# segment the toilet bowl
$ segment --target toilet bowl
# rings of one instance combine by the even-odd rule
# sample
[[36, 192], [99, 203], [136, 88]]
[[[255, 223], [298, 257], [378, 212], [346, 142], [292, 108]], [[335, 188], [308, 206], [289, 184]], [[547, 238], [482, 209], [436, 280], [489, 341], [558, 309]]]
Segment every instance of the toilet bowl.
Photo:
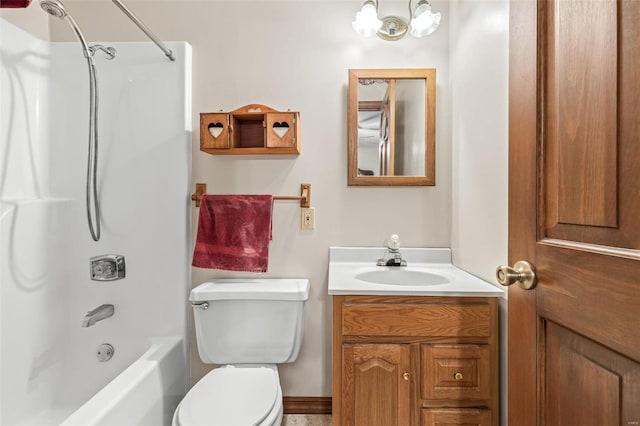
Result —
[[282, 394], [276, 365], [244, 365], [234, 366], [230, 365], [214, 369], [199, 381], [187, 394], [176, 409], [173, 418], [172, 426], [247, 426], [251, 425], [270, 426], [281, 425], [283, 414]]
[[280, 426], [283, 415], [283, 398], [276, 364], [296, 361], [300, 351], [304, 326], [304, 306], [309, 294], [309, 281], [305, 279], [218, 279], [201, 284], [191, 291], [190, 300], [194, 309], [194, 319], [198, 354], [203, 362], [222, 366], [212, 370], [193, 386], [175, 410], [172, 426]]

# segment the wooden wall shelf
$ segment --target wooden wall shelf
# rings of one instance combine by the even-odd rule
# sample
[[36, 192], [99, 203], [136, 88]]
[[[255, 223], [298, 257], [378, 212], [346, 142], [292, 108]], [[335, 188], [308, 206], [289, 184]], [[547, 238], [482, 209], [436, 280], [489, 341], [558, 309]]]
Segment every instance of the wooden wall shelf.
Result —
[[200, 150], [215, 155], [300, 155], [300, 133], [299, 112], [281, 112], [267, 106], [259, 104], [250, 104], [230, 112], [200, 113]]

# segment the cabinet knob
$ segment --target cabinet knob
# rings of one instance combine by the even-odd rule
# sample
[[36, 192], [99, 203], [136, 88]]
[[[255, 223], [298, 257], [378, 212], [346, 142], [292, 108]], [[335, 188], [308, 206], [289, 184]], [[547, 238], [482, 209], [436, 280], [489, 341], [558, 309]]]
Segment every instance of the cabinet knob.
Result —
[[463, 378], [463, 374], [460, 372], [456, 372], [454, 375], [454, 379], [457, 381], [461, 381]]
[[411, 375], [407, 372], [404, 372], [402, 376], [404, 380], [408, 381], [410, 376]]

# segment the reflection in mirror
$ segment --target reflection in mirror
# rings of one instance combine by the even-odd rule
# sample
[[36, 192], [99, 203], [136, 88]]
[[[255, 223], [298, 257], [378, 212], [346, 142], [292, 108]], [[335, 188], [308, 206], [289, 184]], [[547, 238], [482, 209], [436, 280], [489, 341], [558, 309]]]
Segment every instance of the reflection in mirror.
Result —
[[383, 147], [388, 145], [390, 141], [389, 116], [389, 79], [359, 79], [358, 86], [358, 156], [357, 161], [358, 175], [365, 176], [380, 176], [386, 174], [388, 164], [383, 164]]
[[435, 70], [350, 70], [349, 109], [349, 185], [435, 185], [435, 163]]

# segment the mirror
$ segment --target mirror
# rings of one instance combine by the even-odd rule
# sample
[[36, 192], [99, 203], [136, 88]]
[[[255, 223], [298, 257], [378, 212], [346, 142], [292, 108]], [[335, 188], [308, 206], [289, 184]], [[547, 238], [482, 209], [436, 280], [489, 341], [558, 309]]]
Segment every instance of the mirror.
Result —
[[351, 69], [349, 74], [348, 145], [348, 186], [435, 186], [435, 111], [436, 73], [435, 69]]

